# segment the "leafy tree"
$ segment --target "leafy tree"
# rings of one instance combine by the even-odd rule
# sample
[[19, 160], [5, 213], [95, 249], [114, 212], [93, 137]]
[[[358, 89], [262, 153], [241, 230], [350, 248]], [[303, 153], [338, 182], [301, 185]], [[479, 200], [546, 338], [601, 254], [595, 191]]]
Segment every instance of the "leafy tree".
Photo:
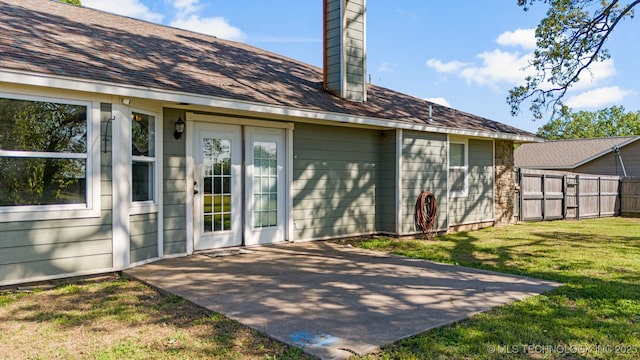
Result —
[[67, 3], [78, 6], [82, 6], [81, 1], [79, 0], [57, 0], [61, 2]]
[[561, 100], [569, 88], [576, 83], [591, 64], [608, 59], [611, 55], [604, 45], [607, 39], [622, 19], [633, 17], [634, 7], [640, 4], [640, 0], [627, 1], [611, 0], [518, 0], [518, 4], [526, 11], [533, 4], [541, 1], [548, 4], [549, 8], [536, 30], [537, 47], [531, 65], [537, 74], [525, 78], [526, 84], [515, 87], [509, 91], [507, 101], [511, 108], [512, 115], [519, 114], [521, 105], [526, 101], [531, 101], [530, 109], [535, 119], [541, 119], [545, 110], [562, 108]]
[[592, 112], [586, 111], [573, 112], [567, 107], [563, 107], [560, 111], [560, 116], [552, 120], [545, 125], [539, 128], [537, 135], [550, 140], [562, 139], [589, 138], [616, 136], [625, 136], [640, 135], [640, 111], [636, 112], [625, 112], [624, 106], [615, 106]]

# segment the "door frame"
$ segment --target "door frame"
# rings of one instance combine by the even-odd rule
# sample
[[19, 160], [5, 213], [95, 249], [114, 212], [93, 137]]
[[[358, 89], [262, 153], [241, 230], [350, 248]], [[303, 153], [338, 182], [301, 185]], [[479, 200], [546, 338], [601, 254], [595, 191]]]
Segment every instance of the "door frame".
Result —
[[[242, 126], [242, 133], [245, 127], [281, 128], [285, 130], [285, 181], [284, 202], [285, 206], [284, 213], [284, 241], [294, 242], [293, 199], [293, 131], [295, 127], [293, 122], [258, 120], [254, 119], [219, 116], [189, 112], [185, 112], [186, 129], [185, 133], [186, 175], [186, 254], [193, 254], [196, 232], [194, 218], [195, 214], [194, 203], [195, 159], [194, 148], [195, 142], [199, 142], [198, 135], [198, 123], [238, 125]], [[244, 149], [244, 137], [241, 145]]]

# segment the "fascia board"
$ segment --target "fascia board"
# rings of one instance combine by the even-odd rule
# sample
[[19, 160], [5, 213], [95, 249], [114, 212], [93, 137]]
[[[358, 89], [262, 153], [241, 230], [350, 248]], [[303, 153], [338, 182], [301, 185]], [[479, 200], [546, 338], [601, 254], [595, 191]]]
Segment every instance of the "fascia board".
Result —
[[168, 90], [91, 80], [3, 69], [0, 72], [0, 78], [3, 82], [27, 85], [47, 87], [106, 94], [125, 97], [134, 97], [168, 102], [181, 103], [257, 113], [262, 113], [274, 116], [321, 120], [339, 123], [418, 131], [497, 139], [510, 140], [521, 142], [541, 142], [540, 137], [466, 129], [419, 124], [404, 123], [386, 119], [365, 117], [345, 114], [295, 108], [222, 98]]

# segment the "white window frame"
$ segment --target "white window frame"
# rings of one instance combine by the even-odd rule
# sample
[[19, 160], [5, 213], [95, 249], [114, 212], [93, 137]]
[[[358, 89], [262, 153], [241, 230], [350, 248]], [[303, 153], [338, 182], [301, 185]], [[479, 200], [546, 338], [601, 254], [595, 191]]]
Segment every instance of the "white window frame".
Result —
[[[447, 155], [448, 171], [448, 179], [450, 178], [452, 169], [457, 170], [464, 170], [464, 191], [454, 191], [450, 188], [452, 184], [448, 181], [449, 192], [451, 197], [468, 197], [468, 169], [469, 165], [468, 160], [468, 148], [469, 148], [467, 140], [449, 140], [449, 147]], [[464, 146], [464, 166], [451, 166], [450, 161], [451, 151], [450, 153], [451, 144], [458, 144]]]
[[23, 205], [17, 206], [0, 206], [0, 223], [5, 222], [28, 221], [66, 219], [100, 217], [100, 148], [101, 142], [99, 138], [100, 128], [100, 102], [95, 102], [79, 100], [17, 94], [0, 92], [0, 97], [9, 99], [33, 101], [85, 106], [87, 110], [87, 153], [57, 153], [22, 151], [12, 151], [0, 150], [0, 157], [31, 158], [86, 159], [86, 203], [80, 204]]
[[[159, 192], [158, 188], [159, 168], [158, 160], [160, 157], [160, 150], [159, 146], [161, 139], [161, 133], [160, 129], [161, 118], [154, 112], [135, 108], [131, 108], [128, 112], [128, 144], [129, 168], [130, 200], [130, 215], [152, 213], [158, 213], [158, 207]], [[154, 156], [133, 156], [132, 151], [133, 141], [131, 121], [133, 121], [132, 116], [133, 112], [154, 117]], [[152, 196], [153, 200], [141, 201], [133, 201], [133, 161], [150, 163], [153, 164]]]

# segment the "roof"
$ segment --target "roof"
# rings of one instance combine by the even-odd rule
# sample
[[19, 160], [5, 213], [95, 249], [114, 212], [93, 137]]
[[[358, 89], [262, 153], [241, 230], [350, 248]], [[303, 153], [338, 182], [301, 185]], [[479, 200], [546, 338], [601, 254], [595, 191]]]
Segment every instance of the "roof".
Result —
[[[459, 129], [480, 132], [486, 136], [504, 134], [530, 141], [536, 136], [520, 129], [368, 83], [368, 100], [364, 103], [349, 102], [323, 90], [323, 74], [320, 68], [245, 44], [90, 9], [48, 0], [0, 0], [0, 32], [11, 36], [0, 36], [0, 71], [42, 75], [158, 90], [260, 104], [364, 118], [381, 119], [397, 124], [406, 124], [437, 129]], [[433, 121], [429, 120], [429, 106], [432, 106]]]
[[540, 143], [530, 143], [520, 145], [514, 152], [515, 167], [549, 169], [572, 169], [577, 167], [613, 151], [615, 146], [620, 148], [636, 141], [640, 140], [640, 136], [629, 136], [625, 137], [615, 137], [548, 141]]

